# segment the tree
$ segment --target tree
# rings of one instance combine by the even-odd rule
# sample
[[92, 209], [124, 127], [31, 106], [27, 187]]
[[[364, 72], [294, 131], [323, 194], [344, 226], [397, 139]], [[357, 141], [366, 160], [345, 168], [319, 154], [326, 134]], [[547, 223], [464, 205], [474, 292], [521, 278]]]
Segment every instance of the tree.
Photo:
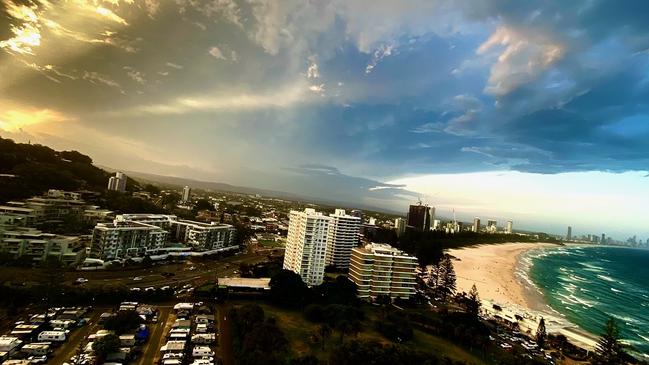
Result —
[[440, 297], [445, 302], [449, 294], [455, 293], [456, 289], [456, 276], [450, 256], [446, 254], [439, 262], [435, 263], [431, 266], [430, 277], [428, 281], [428, 285], [433, 291], [436, 297]]
[[545, 318], [541, 317], [536, 333], [536, 341], [541, 349], [542, 348], [543, 348], [546, 342], [547, 338], [547, 333], [544, 319]]
[[477, 317], [479, 314], [481, 306], [481, 303], [477, 289], [474, 283], [466, 299], [466, 303], [465, 305], [467, 312]]
[[604, 332], [601, 336], [596, 346], [597, 359], [595, 363], [601, 365], [611, 365], [622, 364], [624, 363], [623, 359], [625, 354], [623, 347], [619, 340], [619, 329], [614, 318], [609, 318], [605, 325]]
[[105, 359], [108, 354], [115, 352], [119, 349], [120, 343], [119, 337], [113, 334], [109, 334], [97, 340], [93, 343], [92, 348], [96, 356], [101, 359]]
[[456, 276], [452, 262], [450, 256], [446, 255], [441, 261], [442, 272], [440, 284], [442, 298], [445, 302], [447, 297], [450, 294], [454, 294], [456, 290]]
[[318, 328], [318, 332], [321, 339], [321, 349], [324, 351], [326, 339], [331, 336], [332, 330], [332, 328], [327, 324], [321, 324]]
[[306, 285], [298, 274], [288, 270], [283, 270], [271, 278], [270, 284], [270, 299], [276, 304], [287, 307], [296, 307], [302, 304], [308, 290]]

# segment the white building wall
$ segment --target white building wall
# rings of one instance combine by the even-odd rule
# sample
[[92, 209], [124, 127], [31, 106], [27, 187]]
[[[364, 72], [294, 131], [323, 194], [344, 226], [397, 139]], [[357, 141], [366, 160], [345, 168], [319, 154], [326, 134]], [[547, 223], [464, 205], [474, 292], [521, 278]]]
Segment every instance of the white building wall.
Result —
[[327, 239], [331, 218], [316, 212], [314, 209], [307, 208], [304, 212], [296, 211], [291, 211], [289, 225], [283, 268], [294, 272], [301, 276], [303, 281], [310, 286], [315, 286], [321, 284], [323, 280], [326, 261], [327, 247]]
[[346, 214], [344, 209], [336, 209], [335, 213], [330, 215], [330, 226], [328, 230], [326, 264], [335, 266], [339, 269], [348, 269], [351, 255], [351, 250], [358, 245], [361, 221], [360, 217], [351, 216]]

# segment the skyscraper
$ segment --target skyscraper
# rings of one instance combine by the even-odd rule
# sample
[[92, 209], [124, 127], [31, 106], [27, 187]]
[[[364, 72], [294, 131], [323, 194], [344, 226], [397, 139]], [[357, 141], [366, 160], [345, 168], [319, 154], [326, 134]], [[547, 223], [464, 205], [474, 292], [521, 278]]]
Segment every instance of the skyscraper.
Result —
[[335, 266], [336, 268], [346, 270], [349, 266], [350, 258], [352, 249], [358, 245], [361, 222], [361, 218], [346, 214], [345, 210], [341, 209], [336, 209], [334, 214], [330, 214], [330, 225], [328, 230], [327, 241], [326, 264]]
[[486, 229], [488, 233], [496, 233], [497, 231], [497, 221], [495, 220], [488, 220], [487, 223]]
[[603, 232], [601, 235], [601, 238], [600, 243], [602, 244], [606, 244], [606, 236]]
[[115, 176], [110, 177], [109, 179], [107, 188], [110, 190], [124, 192], [126, 188], [126, 186], [127, 176], [120, 172], [116, 172]]
[[480, 232], [480, 218], [475, 216], [473, 224], [472, 231], [477, 233]]
[[289, 218], [289, 226], [287, 238], [283, 268], [297, 273], [308, 286], [315, 286], [321, 284], [323, 280], [326, 261], [328, 232], [332, 218], [324, 215], [311, 208], [307, 208], [303, 211], [291, 211]]
[[507, 222], [506, 231], [506, 233], [511, 234], [513, 233], [513, 223], [511, 220]]
[[406, 224], [406, 220], [400, 217], [395, 219], [394, 224], [395, 230], [398, 237], [399, 237], [405, 232]]
[[421, 202], [417, 205], [410, 205], [407, 220], [407, 225], [421, 231], [426, 231], [430, 229], [431, 223], [431, 211], [429, 207], [421, 204]]
[[566, 240], [570, 241], [572, 238], [572, 227], [570, 226], [568, 226], [566, 238]]
[[191, 189], [189, 186], [185, 186], [183, 189], [182, 196], [182, 202], [185, 203], [189, 202], [191, 197]]

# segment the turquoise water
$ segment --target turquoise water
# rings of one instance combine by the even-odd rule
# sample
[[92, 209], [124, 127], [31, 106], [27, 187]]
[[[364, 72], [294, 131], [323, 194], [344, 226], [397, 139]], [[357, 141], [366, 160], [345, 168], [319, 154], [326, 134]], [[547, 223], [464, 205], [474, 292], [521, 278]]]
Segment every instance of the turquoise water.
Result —
[[595, 335], [601, 334], [604, 324], [609, 317], [613, 317], [617, 320], [623, 340], [634, 349], [635, 353], [649, 357], [649, 250], [611, 247], [562, 247], [531, 252], [532, 261], [529, 276], [543, 294], [548, 304], [572, 323]]

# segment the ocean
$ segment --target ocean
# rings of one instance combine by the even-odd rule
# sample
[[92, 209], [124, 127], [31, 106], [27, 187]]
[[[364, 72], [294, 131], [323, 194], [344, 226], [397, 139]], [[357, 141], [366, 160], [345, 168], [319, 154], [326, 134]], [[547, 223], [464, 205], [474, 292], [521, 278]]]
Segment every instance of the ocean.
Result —
[[609, 317], [616, 318], [623, 342], [632, 347], [633, 353], [649, 358], [649, 250], [615, 247], [579, 246], [581, 247], [562, 247], [529, 251], [526, 258], [531, 262], [528, 274], [535, 286], [542, 294], [548, 305], [565, 319], [591, 334], [599, 336], [602, 332], [605, 323]]

